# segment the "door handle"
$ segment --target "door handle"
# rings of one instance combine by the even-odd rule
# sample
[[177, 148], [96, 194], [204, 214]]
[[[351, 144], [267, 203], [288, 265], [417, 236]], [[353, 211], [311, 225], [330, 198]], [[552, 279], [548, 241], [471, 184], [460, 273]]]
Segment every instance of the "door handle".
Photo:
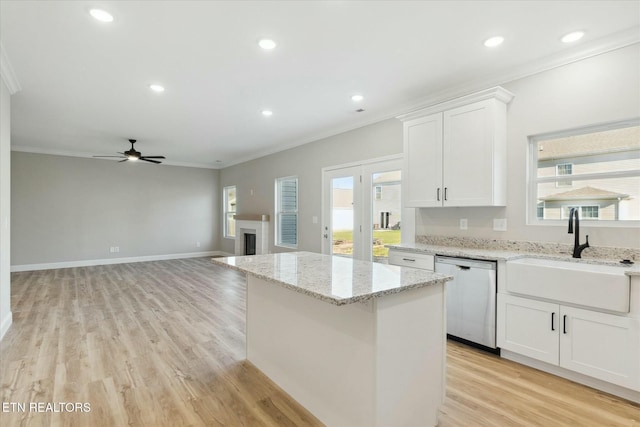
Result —
[[415, 259], [403, 258], [403, 261], [415, 262], [416, 261]]
[[563, 334], [566, 334], [567, 333], [566, 326], [567, 321], [566, 323], [566, 321], [567, 315], [564, 315], [563, 318]]
[[554, 331], [555, 331], [554, 322], [555, 312], [552, 312], [551, 315], [551, 330]]
[[437, 201], [440, 201], [440, 188], [437, 188]]
[[470, 270], [471, 267], [467, 266], [456, 265], [457, 268], [461, 270]]
[[328, 234], [325, 233], [323, 236], [325, 239], [328, 238]]
[[447, 187], [445, 187], [444, 190], [444, 201], [447, 201]]

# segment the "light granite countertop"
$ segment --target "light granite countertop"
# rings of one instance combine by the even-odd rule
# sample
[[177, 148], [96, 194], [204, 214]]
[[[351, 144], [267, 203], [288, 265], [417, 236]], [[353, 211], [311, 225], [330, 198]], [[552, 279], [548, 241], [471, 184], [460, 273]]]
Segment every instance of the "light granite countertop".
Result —
[[237, 270], [333, 304], [340, 305], [355, 303], [386, 295], [436, 284], [442, 284], [453, 278], [451, 276], [413, 268], [396, 266], [308, 252], [291, 252], [275, 254], [213, 258], [213, 262], [229, 268]]
[[631, 276], [640, 275], [640, 265], [636, 264], [630, 266], [622, 264], [618, 261], [614, 260], [603, 260], [588, 258], [582, 258], [578, 259], [574, 258], [569, 254], [551, 254], [520, 251], [508, 251], [493, 249], [483, 249], [433, 245], [418, 243], [409, 244], [387, 245], [388, 248], [403, 251], [428, 254], [496, 261], [508, 261], [526, 258], [534, 258], [565, 261], [590, 264], [606, 265], [619, 267], [624, 270], [625, 274]]

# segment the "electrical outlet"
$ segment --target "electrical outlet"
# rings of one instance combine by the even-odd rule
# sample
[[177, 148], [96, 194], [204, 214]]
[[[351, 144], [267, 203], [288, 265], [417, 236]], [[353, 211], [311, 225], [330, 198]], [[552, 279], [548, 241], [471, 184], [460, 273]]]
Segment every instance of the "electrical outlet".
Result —
[[197, 248], [201, 247], [201, 245], [200, 241], [196, 241], [195, 245]]
[[467, 230], [468, 228], [468, 221], [465, 217], [465, 219], [460, 219], [459, 224], [460, 231], [461, 230]]
[[114, 253], [114, 247], [110, 247], [109, 250], [110, 253]]
[[114, 248], [114, 252], [118, 253], [119, 251], [119, 247], [117, 246], [115, 247]]
[[496, 231], [507, 231], [507, 222], [506, 218], [496, 219], [494, 217], [493, 222], [493, 230]]

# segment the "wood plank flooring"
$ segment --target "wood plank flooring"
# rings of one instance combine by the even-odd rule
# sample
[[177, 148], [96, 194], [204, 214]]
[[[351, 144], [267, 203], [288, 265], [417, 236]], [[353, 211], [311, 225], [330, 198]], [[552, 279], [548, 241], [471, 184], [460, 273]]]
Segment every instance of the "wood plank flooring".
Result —
[[[208, 258], [201, 258], [17, 273], [12, 274], [12, 307], [14, 323], [0, 345], [0, 376], [3, 410], [0, 414], [0, 426], [316, 426], [322, 424], [244, 359], [245, 281], [240, 273], [213, 265]], [[440, 415], [440, 426], [640, 426], [640, 406], [588, 388], [455, 343], [448, 343], [447, 398]], [[90, 412], [30, 412], [29, 402], [90, 404]], [[7, 405], [25, 403], [25, 411]]]

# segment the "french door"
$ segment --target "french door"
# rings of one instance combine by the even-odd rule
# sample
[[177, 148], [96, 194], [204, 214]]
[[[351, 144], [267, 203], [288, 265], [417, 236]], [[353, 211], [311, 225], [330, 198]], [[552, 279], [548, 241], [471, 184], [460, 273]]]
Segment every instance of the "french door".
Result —
[[388, 251], [386, 244], [400, 243], [401, 239], [402, 210], [401, 199], [401, 158], [394, 158], [323, 169], [323, 221], [322, 225], [323, 253], [328, 254], [349, 257], [356, 259], [386, 262]]

